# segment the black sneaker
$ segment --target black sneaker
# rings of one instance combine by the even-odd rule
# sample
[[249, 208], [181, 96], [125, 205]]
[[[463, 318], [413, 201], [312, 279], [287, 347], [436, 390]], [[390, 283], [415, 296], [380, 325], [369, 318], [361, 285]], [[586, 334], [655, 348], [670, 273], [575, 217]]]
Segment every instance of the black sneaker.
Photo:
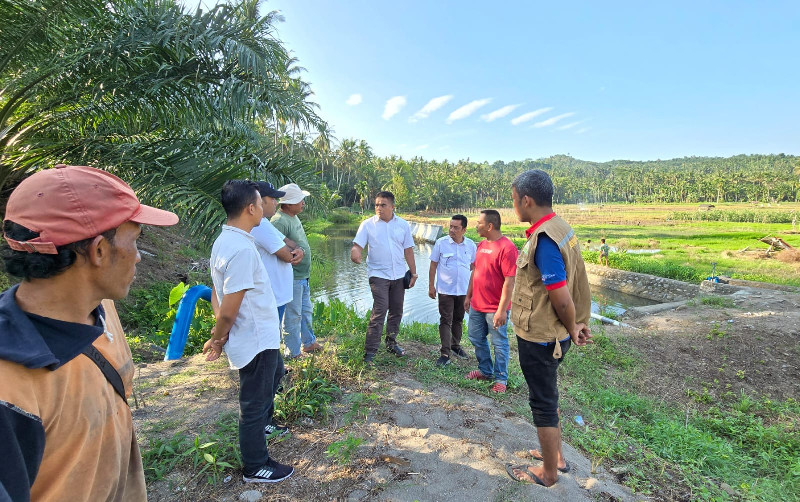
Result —
[[469, 354], [464, 351], [463, 348], [459, 348], [456, 350], [451, 350], [452, 354], [453, 354], [462, 358], [468, 359], [470, 357]]
[[392, 345], [394, 346], [387, 347], [387, 351], [397, 356], [398, 357], [403, 357], [405, 354], [405, 350], [401, 347], [398, 345]]
[[373, 353], [368, 353], [364, 355], [364, 359], [363, 360], [366, 365], [372, 365], [374, 362], [375, 354]]
[[277, 425], [271, 424], [266, 426], [265, 427], [264, 432], [268, 439], [278, 438], [282, 437], [290, 432], [288, 427]]
[[276, 483], [284, 480], [291, 476], [294, 471], [293, 467], [289, 465], [284, 465], [277, 462], [270, 458], [257, 472], [251, 474], [243, 473], [243, 481], [246, 483]]
[[450, 360], [448, 357], [442, 356], [434, 363], [436, 367], [442, 368], [450, 364]]

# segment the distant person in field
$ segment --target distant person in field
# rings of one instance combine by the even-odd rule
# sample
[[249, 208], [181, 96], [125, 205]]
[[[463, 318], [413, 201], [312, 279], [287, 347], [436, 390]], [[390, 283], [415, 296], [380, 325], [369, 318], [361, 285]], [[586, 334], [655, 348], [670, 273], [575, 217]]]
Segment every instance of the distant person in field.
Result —
[[601, 245], [599, 249], [600, 251], [599, 257], [599, 261], [601, 265], [609, 266], [609, 254], [610, 248], [607, 243], [606, 245], [606, 241], [603, 237], [601, 240]]
[[7, 272], [23, 280], [0, 295], [0, 453], [0, 500], [146, 501], [147, 495], [142, 461], [127, 400], [131, 393], [135, 366], [113, 301], [127, 296], [141, 258], [137, 247], [142, 225], [172, 226], [179, 221], [175, 214], [140, 204], [132, 188], [114, 175], [89, 167], [60, 165], [38, 172], [23, 180], [11, 194], [4, 214], [2, 258]]
[[290, 352], [290, 359], [299, 358], [303, 353], [310, 353], [322, 350], [322, 345], [317, 342], [313, 329], [313, 321], [312, 317], [313, 307], [311, 303], [309, 282], [311, 262], [311, 253], [306, 234], [298, 216], [305, 208], [305, 197], [311, 194], [301, 189], [297, 184], [293, 183], [282, 186], [279, 190], [286, 193], [280, 200], [280, 210], [271, 218], [271, 222], [275, 228], [303, 250], [304, 254], [301, 260], [293, 266], [293, 298], [286, 306], [283, 316], [283, 326], [285, 333], [284, 341]]
[[279, 463], [269, 456], [265, 436], [269, 432], [274, 410], [274, 397], [284, 373], [284, 366], [280, 351], [280, 327], [276, 302], [269, 277], [250, 231], [261, 223], [264, 213], [258, 184], [245, 180], [229, 180], [222, 187], [221, 202], [228, 218], [212, 247], [210, 265], [213, 288], [211, 297], [216, 323], [203, 349], [208, 361], [217, 360], [224, 347], [231, 369], [238, 370], [240, 382], [239, 401], [239, 439], [243, 470], [243, 481], [249, 483], [274, 483], [288, 478], [294, 471], [293, 467]]
[[476, 244], [470, 239], [465, 237], [467, 226], [467, 218], [463, 215], [457, 214], [450, 219], [448, 235], [437, 240], [430, 255], [429, 284], [429, 296], [434, 300], [438, 296], [438, 306], [440, 315], [439, 332], [442, 345], [439, 358], [435, 363], [437, 367], [443, 367], [449, 364], [451, 354], [465, 358], [469, 357], [460, 344], [462, 336], [466, 294], [469, 286], [469, 281], [476, 257]]
[[398, 357], [405, 356], [405, 350], [396, 343], [402, 317], [405, 291], [404, 281], [408, 271], [409, 276], [408, 287], [413, 287], [418, 277], [413, 251], [414, 244], [409, 225], [405, 220], [394, 214], [395, 202], [394, 195], [388, 191], [383, 191], [376, 194], [375, 207], [376, 215], [362, 222], [355, 236], [351, 250], [351, 260], [358, 265], [362, 262], [362, 251], [367, 248], [367, 264], [370, 288], [373, 296], [373, 305], [366, 336], [364, 362], [371, 364], [380, 346], [381, 335], [386, 321], [386, 331], [385, 342], [387, 351]]
[[511, 319], [517, 339], [520, 365], [529, 388], [529, 401], [537, 431], [541, 450], [530, 450], [531, 457], [544, 461], [542, 466], [507, 466], [507, 471], [514, 480], [536, 483], [548, 487], [557, 482], [559, 472], [569, 472], [571, 467], [563, 457], [558, 403], [557, 370], [571, 344], [582, 346], [592, 342], [589, 326], [591, 297], [588, 280], [578, 241], [571, 227], [552, 211], [553, 184], [548, 174], [540, 170], [529, 170], [518, 175], [512, 185], [512, 198], [515, 211], [520, 221], [532, 224], [526, 233], [528, 239], [521, 251], [517, 263], [517, 276], [512, 298]]
[[[476, 258], [464, 303], [464, 308], [469, 311], [468, 336], [475, 349], [479, 370], [473, 370], [466, 375], [466, 379], [494, 381], [490, 391], [497, 393], [506, 393], [508, 374], [509, 346], [507, 333], [508, 313], [515, 279], [518, 251], [515, 245], [501, 233], [501, 215], [495, 210], [482, 210], [479, 216], [477, 224], [478, 235], [484, 238], [477, 246]], [[488, 340], [490, 336], [494, 355], [494, 364]]]

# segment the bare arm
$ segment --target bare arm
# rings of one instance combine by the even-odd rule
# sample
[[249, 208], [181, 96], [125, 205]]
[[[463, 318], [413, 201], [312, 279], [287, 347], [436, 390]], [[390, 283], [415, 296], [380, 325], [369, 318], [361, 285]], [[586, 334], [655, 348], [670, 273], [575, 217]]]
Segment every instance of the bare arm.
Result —
[[226, 295], [224, 295], [216, 313], [216, 323], [211, 332], [211, 338], [203, 345], [203, 354], [208, 353], [206, 360], [211, 361], [216, 360], [221, 354], [222, 347], [227, 340], [229, 332], [234, 323], [245, 294], [247, 290], [243, 290]]
[[470, 307], [471, 299], [473, 292], [474, 263], [471, 268], [471, 272], [470, 277], [468, 288], [465, 298], [464, 302], [464, 306], [465, 312], [469, 313]]
[[363, 248], [357, 244], [354, 243], [352, 247], [350, 256], [352, 261], [357, 264], [361, 264], [362, 260], [362, 252]]
[[416, 269], [415, 258], [414, 259], [413, 247], [409, 247], [404, 249], [404, 256], [407, 263], [412, 276], [409, 287], [413, 288], [415, 284], [418, 277]]
[[493, 325], [495, 329], [507, 323], [507, 310], [514, 287], [515, 280], [515, 276], [508, 276], [504, 278], [504, 280], [499, 305], [493, 319]]
[[215, 289], [216, 288], [212, 285], [211, 299], [211, 303], [213, 314], [214, 312], [215, 318], [218, 314], [219, 310], [219, 303]]
[[575, 318], [575, 306], [567, 287], [562, 287], [557, 289], [548, 291], [549, 300], [559, 319], [567, 329], [573, 342], [577, 346], [582, 346], [592, 342], [589, 327], [582, 323], [576, 323]]
[[430, 298], [435, 299], [436, 295], [435, 283], [436, 271], [438, 267], [438, 262], [431, 261], [429, 271], [429, 290], [428, 294]]

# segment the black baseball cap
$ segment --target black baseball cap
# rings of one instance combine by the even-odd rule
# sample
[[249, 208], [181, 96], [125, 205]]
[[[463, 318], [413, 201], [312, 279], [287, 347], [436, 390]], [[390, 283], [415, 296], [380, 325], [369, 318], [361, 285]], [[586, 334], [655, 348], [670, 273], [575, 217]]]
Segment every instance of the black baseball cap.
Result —
[[258, 181], [257, 183], [260, 196], [265, 197], [279, 198], [283, 197], [286, 193], [282, 191], [277, 190], [271, 183], [263, 181]]

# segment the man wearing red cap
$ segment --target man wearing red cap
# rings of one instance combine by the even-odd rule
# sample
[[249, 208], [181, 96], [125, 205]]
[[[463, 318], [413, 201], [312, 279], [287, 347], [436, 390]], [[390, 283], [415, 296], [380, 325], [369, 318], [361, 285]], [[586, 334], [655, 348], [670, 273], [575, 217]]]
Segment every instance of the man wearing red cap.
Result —
[[145, 476], [126, 398], [131, 394], [134, 365], [113, 301], [127, 296], [140, 256], [136, 245], [143, 224], [165, 226], [177, 224], [176, 214], [140, 204], [132, 189], [120, 179], [108, 173], [89, 167], [60, 165], [34, 174], [22, 182], [11, 194], [6, 209], [3, 231], [6, 243], [0, 252], [8, 272], [23, 281], [0, 295], [0, 411], [0, 442], [3, 454], [3, 466], [0, 470], [0, 500], [146, 500]]

